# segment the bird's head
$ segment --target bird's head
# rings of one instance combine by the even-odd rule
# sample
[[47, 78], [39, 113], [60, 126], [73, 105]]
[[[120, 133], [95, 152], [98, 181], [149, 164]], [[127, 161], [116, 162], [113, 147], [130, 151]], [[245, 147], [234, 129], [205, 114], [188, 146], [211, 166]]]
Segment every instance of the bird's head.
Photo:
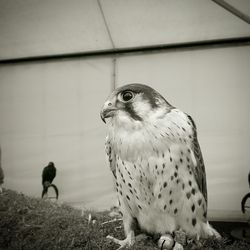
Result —
[[162, 116], [173, 107], [156, 91], [152, 88], [146, 85], [140, 84], [129, 84], [114, 90], [105, 102], [101, 111], [101, 118], [105, 123], [107, 118], [110, 118], [111, 123], [116, 126], [121, 126], [133, 128], [139, 127], [144, 124], [144, 125], [149, 121], [152, 125], [153, 119]]

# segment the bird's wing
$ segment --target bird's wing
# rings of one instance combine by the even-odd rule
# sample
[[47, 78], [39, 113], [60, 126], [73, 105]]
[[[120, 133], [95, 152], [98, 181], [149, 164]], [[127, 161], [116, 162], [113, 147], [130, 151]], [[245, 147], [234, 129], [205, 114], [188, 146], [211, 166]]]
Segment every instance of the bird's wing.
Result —
[[42, 183], [46, 182], [44, 181], [50, 181], [48, 182], [52, 183], [56, 175], [56, 168], [54, 167], [52, 167], [48, 165], [49, 166], [44, 167], [42, 174]]
[[42, 185], [46, 180], [46, 171], [47, 167], [44, 167], [43, 171], [42, 172]]
[[106, 138], [105, 147], [105, 149], [106, 153], [109, 166], [115, 178], [116, 178], [116, 166], [114, 150], [113, 151], [111, 141], [108, 135]]
[[193, 172], [197, 183], [200, 190], [204, 197], [207, 203], [207, 191], [206, 176], [205, 167], [201, 151], [197, 137], [197, 133], [196, 126], [192, 118], [188, 114], [188, 119], [191, 123], [193, 128], [193, 138], [191, 141], [191, 148], [193, 152], [196, 163], [193, 168]]

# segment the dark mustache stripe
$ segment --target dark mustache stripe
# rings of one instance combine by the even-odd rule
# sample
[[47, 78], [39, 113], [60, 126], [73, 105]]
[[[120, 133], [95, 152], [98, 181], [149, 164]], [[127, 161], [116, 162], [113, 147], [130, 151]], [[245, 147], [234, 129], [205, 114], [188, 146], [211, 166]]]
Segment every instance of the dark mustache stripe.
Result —
[[139, 121], [143, 121], [143, 120], [135, 111], [133, 107], [130, 103], [129, 103], [125, 105], [125, 109], [126, 111], [131, 117], [132, 118], [135, 120]]

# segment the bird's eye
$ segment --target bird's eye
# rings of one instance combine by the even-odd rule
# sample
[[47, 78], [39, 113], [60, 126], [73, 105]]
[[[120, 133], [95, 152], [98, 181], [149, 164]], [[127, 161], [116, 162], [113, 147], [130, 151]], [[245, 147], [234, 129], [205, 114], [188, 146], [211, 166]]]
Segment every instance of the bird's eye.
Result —
[[122, 93], [121, 96], [123, 101], [126, 102], [130, 101], [134, 96], [134, 94], [130, 91], [126, 91]]

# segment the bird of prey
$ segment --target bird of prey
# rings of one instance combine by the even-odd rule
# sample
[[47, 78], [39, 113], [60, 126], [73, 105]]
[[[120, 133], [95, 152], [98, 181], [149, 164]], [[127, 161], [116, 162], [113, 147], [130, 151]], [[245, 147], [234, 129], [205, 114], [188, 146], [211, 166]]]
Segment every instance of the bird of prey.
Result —
[[101, 112], [101, 118], [108, 126], [108, 135], [106, 139], [106, 152], [108, 157], [110, 168], [114, 175], [120, 208], [123, 218], [124, 229], [126, 237], [124, 241], [111, 237], [121, 248], [133, 245], [136, 239], [135, 232], [135, 224], [139, 227], [141, 231], [151, 234], [170, 235], [179, 230], [183, 230], [188, 237], [197, 239], [214, 236], [220, 238], [219, 233], [209, 225], [207, 218], [207, 190], [205, 170], [203, 159], [197, 137], [197, 131], [193, 118], [170, 104], [155, 90], [147, 85], [139, 84], [129, 84], [114, 90], [105, 102]]
[[55, 191], [56, 195], [56, 199], [58, 199], [59, 191], [58, 193], [58, 188], [53, 184], [52, 183], [56, 175], [56, 169], [53, 162], [49, 162], [49, 164], [45, 167], [44, 168], [42, 174], [42, 186], [43, 184], [42, 199], [46, 193], [47, 195], [48, 189], [49, 187], [53, 187]]

